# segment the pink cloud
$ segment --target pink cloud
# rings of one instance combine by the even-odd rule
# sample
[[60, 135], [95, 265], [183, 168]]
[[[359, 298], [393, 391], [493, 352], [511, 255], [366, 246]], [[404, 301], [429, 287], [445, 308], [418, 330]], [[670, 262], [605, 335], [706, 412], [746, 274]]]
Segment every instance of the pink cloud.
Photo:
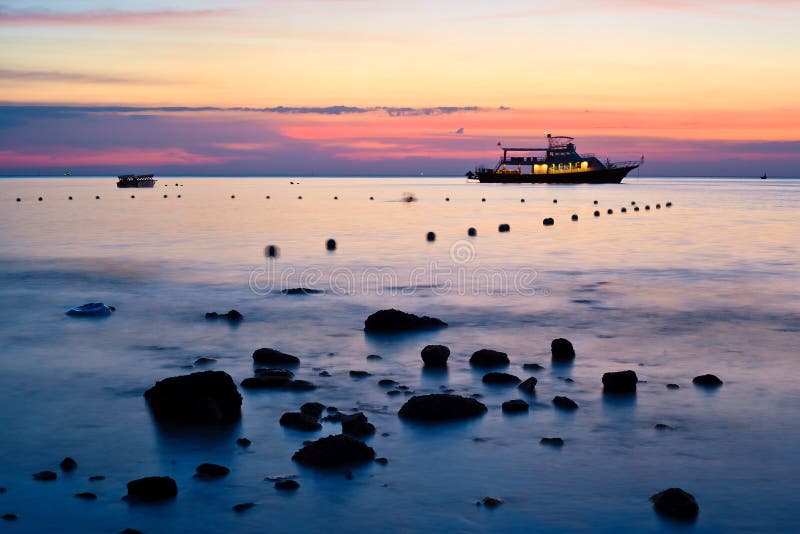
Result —
[[232, 13], [231, 9], [175, 10], [128, 11], [114, 10], [74, 11], [64, 11], [45, 9], [9, 9], [0, 5], [0, 24], [9, 25], [98, 25], [147, 24], [161, 21], [178, 20], [212, 17]]
[[133, 147], [108, 149], [99, 150], [49, 147], [45, 152], [32, 148], [25, 150], [0, 150], [0, 167], [16, 167], [20, 168], [41, 167], [103, 166], [134, 166], [138, 168], [145, 166], [174, 165], [193, 165], [214, 164], [224, 162], [227, 158], [192, 153], [180, 148], [148, 149], [142, 149]]

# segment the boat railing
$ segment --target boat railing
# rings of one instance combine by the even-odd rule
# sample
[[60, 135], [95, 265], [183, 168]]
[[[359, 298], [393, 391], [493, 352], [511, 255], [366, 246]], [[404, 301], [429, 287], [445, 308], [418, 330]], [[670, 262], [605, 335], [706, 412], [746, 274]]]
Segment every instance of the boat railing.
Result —
[[641, 160], [630, 160], [626, 161], [608, 162], [606, 164], [607, 169], [608, 168], [632, 167], [637, 167], [641, 164]]

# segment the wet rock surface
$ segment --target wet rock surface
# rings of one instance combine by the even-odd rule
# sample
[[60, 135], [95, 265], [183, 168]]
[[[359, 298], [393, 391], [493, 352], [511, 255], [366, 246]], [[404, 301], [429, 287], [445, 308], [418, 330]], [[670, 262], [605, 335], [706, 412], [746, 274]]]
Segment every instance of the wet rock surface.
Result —
[[80, 499], [90, 501], [96, 500], [97, 499], [97, 495], [91, 492], [80, 492], [75, 494], [74, 493], [74, 497]]
[[564, 440], [559, 437], [544, 437], [540, 439], [540, 444], [544, 445], [556, 447], [560, 447], [564, 445]]
[[300, 408], [300, 412], [313, 418], [318, 419], [322, 416], [323, 411], [325, 411], [325, 406], [318, 402], [308, 402], [303, 404]]
[[442, 368], [447, 366], [447, 361], [450, 354], [450, 349], [443, 345], [426, 345], [421, 352], [421, 357], [425, 367], [432, 368]]
[[526, 393], [531, 394], [535, 394], [535, 388], [538, 382], [538, 380], [534, 377], [530, 377], [519, 384], [518, 389]]
[[232, 309], [227, 312], [222, 314], [215, 312], [207, 312], [204, 317], [209, 320], [213, 320], [217, 319], [226, 320], [230, 322], [238, 322], [244, 319], [243, 315], [239, 311]]
[[692, 520], [696, 518], [699, 512], [699, 507], [693, 495], [679, 488], [671, 488], [652, 495], [650, 498], [654, 508], [659, 514], [675, 519], [684, 520]]
[[281, 417], [279, 421], [280, 425], [291, 429], [303, 431], [314, 431], [321, 430], [322, 427], [316, 418], [301, 412], [286, 412]]
[[712, 374], [706, 374], [694, 377], [692, 381], [695, 385], [706, 387], [718, 387], [723, 385], [723, 381], [716, 376]]
[[78, 466], [77, 462], [73, 458], [69, 457], [65, 457], [60, 463], [59, 465], [62, 471], [69, 472], [74, 471]]
[[367, 437], [372, 435], [375, 433], [375, 429], [374, 425], [368, 422], [368, 418], [363, 413], [359, 412], [351, 415], [344, 415], [341, 419], [342, 429], [343, 433], [357, 437]]
[[32, 474], [32, 478], [37, 481], [53, 481], [57, 479], [57, 475], [54, 471], [45, 470]]
[[211, 479], [223, 477], [230, 473], [230, 469], [221, 465], [210, 463], [204, 463], [197, 466], [196, 469], [195, 478], [206, 478]]
[[480, 349], [472, 354], [469, 361], [472, 366], [483, 368], [501, 367], [509, 365], [510, 361], [506, 353], [489, 349]]
[[529, 404], [525, 401], [521, 399], [516, 399], [503, 402], [501, 408], [504, 413], [518, 413], [527, 412], [529, 409]]
[[450, 394], [428, 394], [430, 395], [413, 396], [402, 406], [398, 414], [403, 419], [422, 421], [446, 421], [473, 418], [483, 415], [487, 410], [485, 405], [473, 398]]
[[568, 410], [574, 410], [578, 408], [578, 404], [574, 401], [566, 396], [555, 396], [552, 401], [555, 406], [561, 409]]
[[425, 316], [420, 317], [414, 314], [408, 313], [395, 309], [389, 309], [376, 312], [369, 316], [365, 321], [365, 332], [370, 333], [385, 334], [418, 331], [436, 329], [446, 327], [447, 323], [437, 318]]
[[284, 480], [279, 480], [275, 482], [274, 486], [276, 489], [288, 491], [295, 490], [300, 488], [300, 484], [296, 481], [291, 479], [282, 479]]
[[336, 467], [369, 462], [375, 458], [375, 450], [361, 441], [345, 435], [335, 435], [319, 439], [308, 444], [293, 454], [292, 459], [304, 465], [315, 467]]
[[230, 375], [221, 371], [206, 371], [187, 375], [172, 377], [159, 381], [144, 394], [146, 400], [154, 417], [159, 420], [184, 423], [207, 424], [232, 423], [240, 419], [242, 398]]
[[299, 365], [300, 361], [298, 357], [270, 348], [262, 348], [255, 350], [252, 356], [254, 362], [260, 364], [280, 366], [294, 366]]
[[635, 372], [631, 370], [624, 370], [626, 371], [610, 372], [604, 373], [602, 379], [603, 389], [604, 393], [623, 394], [636, 393], [638, 378]]
[[178, 488], [176, 483], [172, 478], [164, 476], [154, 476], [137, 479], [127, 483], [127, 488], [128, 492], [127, 497], [132, 500], [146, 502], [152, 502], [174, 498], [178, 493]]
[[572, 362], [575, 358], [575, 352], [572, 343], [566, 339], [562, 338], [556, 338], [551, 343], [551, 354], [552, 360], [561, 363], [567, 363]]
[[517, 384], [521, 382], [520, 378], [514, 375], [508, 373], [496, 372], [491, 372], [486, 374], [482, 377], [482, 381], [484, 384], [497, 385], [512, 385]]

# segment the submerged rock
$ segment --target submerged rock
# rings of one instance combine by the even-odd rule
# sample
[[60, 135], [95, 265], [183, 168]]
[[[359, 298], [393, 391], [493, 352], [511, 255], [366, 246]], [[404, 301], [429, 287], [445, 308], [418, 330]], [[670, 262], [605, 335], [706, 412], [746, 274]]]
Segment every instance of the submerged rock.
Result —
[[281, 417], [279, 421], [280, 425], [289, 428], [302, 431], [314, 431], [321, 430], [321, 425], [316, 418], [301, 412], [286, 412]]
[[708, 387], [717, 387], [723, 385], [723, 381], [716, 376], [712, 374], [704, 374], [693, 378], [692, 382], [696, 385]]
[[244, 389], [278, 389], [286, 387], [290, 383], [291, 379], [289, 377], [281, 376], [264, 375], [260, 376], [250, 377], [243, 380], [240, 384]]
[[318, 419], [322, 416], [323, 411], [325, 410], [325, 406], [318, 402], [309, 402], [303, 404], [300, 409], [300, 412], [311, 417]]
[[481, 501], [484, 506], [488, 508], [494, 508], [500, 506], [504, 501], [498, 498], [487, 496]]
[[522, 381], [516, 376], [511, 374], [499, 372], [491, 372], [484, 375], [481, 381], [486, 384], [501, 385], [507, 385], [516, 384]]
[[141, 478], [127, 483], [127, 488], [128, 492], [127, 497], [135, 500], [149, 502], [170, 499], [178, 495], [178, 488], [176, 483], [172, 478], [164, 476], [154, 476]]
[[243, 502], [245, 503], [240, 503], [233, 506], [232, 508], [235, 512], [240, 513], [250, 509], [251, 508], [255, 505], [253, 502]]
[[669, 383], [665, 385], [667, 389], [680, 389], [680, 386], [677, 384], [673, 383]]
[[375, 432], [375, 428], [373, 424], [369, 423], [367, 418], [363, 413], [359, 412], [351, 415], [344, 415], [341, 419], [342, 429], [343, 433], [357, 437], [365, 437], [373, 435]]
[[624, 371], [604, 373], [602, 379], [603, 389], [605, 393], [615, 393], [619, 394], [624, 393], [635, 393], [638, 378], [635, 372], [631, 370], [626, 370]]
[[473, 398], [450, 394], [428, 394], [430, 395], [413, 396], [402, 406], [398, 414], [401, 418], [422, 421], [446, 421], [473, 418], [483, 415], [487, 410], [485, 405]]
[[650, 498], [654, 508], [657, 512], [665, 516], [677, 519], [686, 520], [691, 520], [696, 518], [699, 512], [699, 507], [693, 495], [679, 488], [670, 488], [653, 495]]
[[485, 368], [506, 366], [510, 363], [507, 353], [496, 351], [489, 349], [480, 349], [472, 354], [469, 361], [472, 366]]
[[290, 479], [282, 479], [284, 480], [279, 480], [275, 482], [274, 487], [280, 490], [294, 490], [299, 489], [300, 485], [297, 481]]
[[105, 480], [106, 477], [102, 475], [96, 475], [88, 477], [88, 480], [91, 482], [101, 481]]
[[675, 428], [671, 426], [670, 425], [661, 423], [658, 423], [653, 426], [657, 430], [672, 430]]
[[424, 363], [425, 367], [436, 368], [446, 367], [450, 353], [450, 349], [443, 345], [426, 345], [421, 352], [421, 357]]
[[203, 357], [199, 357], [194, 361], [194, 365], [198, 366], [203, 365], [209, 365], [214, 363], [217, 361], [215, 358]]
[[95, 500], [97, 499], [97, 495], [93, 493], [89, 492], [82, 492], [74, 494], [74, 497], [84, 500]]
[[222, 371], [205, 371], [161, 380], [145, 392], [144, 396], [155, 418], [159, 420], [186, 423], [231, 423], [240, 419], [242, 398], [230, 375]]
[[59, 465], [62, 471], [70, 472], [76, 469], [78, 465], [76, 461], [70, 457], [65, 457], [60, 463]]
[[530, 377], [517, 386], [521, 390], [529, 394], [535, 394], [535, 388], [538, 382], [538, 380], [534, 377]]
[[369, 360], [381, 360], [383, 359], [382, 356], [375, 354], [369, 354], [371, 355], [367, 355], [366, 359]]
[[578, 404], [571, 399], [565, 396], [555, 396], [552, 401], [555, 406], [562, 409], [569, 410], [574, 410], [578, 408]]
[[236, 444], [242, 447], [248, 447], [252, 444], [251, 440], [247, 438], [241, 437], [236, 440]]
[[572, 362], [575, 357], [575, 352], [571, 342], [563, 338], [556, 338], [551, 343], [551, 355], [553, 361], [564, 363]]
[[529, 371], [540, 371], [545, 369], [546, 368], [537, 363], [527, 363], [523, 364], [523, 369]]
[[41, 481], [53, 481], [57, 479], [57, 475], [54, 471], [45, 470], [33, 474], [32, 477], [34, 480]]
[[262, 348], [255, 350], [252, 356], [255, 363], [268, 365], [287, 366], [294, 366], [299, 365], [300, 361], [298, 357], [270, 348]]
[[560, 447], [564, 445], [564, 440], [559, 437], [544, 437], [539, 441], [543, 445], [553, 446], [556, 447]]
[[392, 333], [418, 331], [434, 329], [446, 327], [447, 323], [439, 319], [426, 316], [422, 317], [395, 309], [389, 309], [376, 312], [369, 316], [365, 321], [365, 332], [372, 333]]
[[383, 387], [390, 387], [394, 386], [398, 384], [399, 383], [394, 380], [390, 379], [381, 379], [377, 384]]
[[525, 401], [521, 399], [516, 399], [503, 402], [501, 408], [504, 413], [514, 413], [527, 412], [529, 409], [529, 404]]
[[300, 287], [295, 288], [291, 288], [283, 289], [281, 292], [286, 295], [310, 295], [321, 294], [325, 292], [322, 290], [310, 288]]
[[361, 370], [350, 370], [348, 375], [352, 378], [364, 378], [372, 375], [371, 374], [371, 373]]
[[375, 450], [361, 441], [345, 435], [333, 435], [311, 442], [293, 454], [292, 459], [302, 464], [314, 467], [335, 467], [370, 462], [375, 458]]
[[231, 469], [221, 465], [210, 463], [204, 463], [197, 466], [194, 478], [218, 478], [228, 475]]
[[238, 322], [244, 319], [242, 314], [236, 310], [231, 310], [226, 313], [220, 314], [216, 312], [209, 312], [205, 314], [205, 318], [210, 320], [217, 319], [222, 319], [227, 320], [233, 322]]

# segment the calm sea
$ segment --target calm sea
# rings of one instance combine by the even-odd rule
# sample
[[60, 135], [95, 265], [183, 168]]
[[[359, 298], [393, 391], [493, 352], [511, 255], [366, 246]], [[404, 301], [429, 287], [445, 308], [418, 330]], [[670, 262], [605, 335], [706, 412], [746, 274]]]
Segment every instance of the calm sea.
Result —
[[[795, 495], [800, 474], [800, 267], [800, 180], [628, 178], [619, 186], [480, 185], [449, 178], [162, 178], [153, 190], [116, 189], [114, 179], [0, 179], [0, 407], [0, 512], [20, 515], [9, 531], [115, 532], [128, 527], [157, 532], [354, 530], [462, 532], [493, 531], [715, 531], [796, 532], [800, 521]], [[251, 354], [258, 347], [273, 347], [302, 357], [297, 375], [318, 385], [316, 392], [244, 392], [242, 424], [230, 432], [199, 434], [161, 431], [151, 418], [141, 394], [158, 379], [194, 371], [197, 357], [211, 357], [238, 382], [253, 374]], [[290, 456], [305, 440], [339, 432], [339, 425], [326, 423], [320, 433], [303, 433], [282, 428], [277, 419], [308, 400], [366, 413], [379, 431], [368, 443], [390, 463], [356, 468], [350, 481], [341, 472], [320, 473], [296, 466]], [[430, 428], [402, 423], [396, 415], [406, 396], [388, 396], [376, 381], [390, 377], [420, 394], [449, 388], [460, 394], [480, 393], [490, 412], [473, 422]], [[506, 351], [513, 362], [507, 371], [526, 378], [522, 363], [541, 363], [537, 392], [528, 415], [503, 416], [500, 403], [523, 395], [514, 388], [488, 388], [466, 361], [480, 347]], [[451, 325], [442, 331], [386, 338], [365, 337], [362, 321], [373, 311], [391, 307], [441, 318]], [[702, 512], [692, 527], [664, 521], [653, 512], [647, 497], [674, 485], [695, 494]], [[169, 475], [178, 482], [180, 495], [168, 504], [135, 507], [121, 500], [128, 480], [149, 475]], [[636, 397], [625, 401], [603, 398], [600, 380], [604, 371], [634, 369], [641, 380]], [[433, 343], [448, 345], [453, 353], [446, 373], [422, 372], [419, 349]], [[71, 306], [98, 300], [118, 308], [108, 320], [77, 320], [63, 314]], [[551, 367], [548, 345], [556, 336], [571, 339], [578, 355], [572, 367]], [[50, 483], [32, 481], [31, 473], [57, 467], [64, 455], [77, 459], [79, 469]], [[232, 468], [229, 476], [211, 483], [192, 479], [196, 464], [212, 461]], [[296, 474], [302, 488], [291, 494], [277, 492], [265, 476]], [[246, 319], [237, 326], [204, 320], [204, 312], [238, 309]], [[726, 384], [712, 393], [692, 386], [692, 376], [716, 373]], [[581, 406], [574, 414], [553, 410], [552, 396], [568, 395]], [[281, 289], [302, 286], [325, 290], [319, 295], [283, 295]], [[493, 511], [473, 504], [488, 495], [505, 502]], [[539, 445], [544, 436], [564, 438], [561, 450]], [[72, 496], [80, 491], [95, 491], [99, 500], [87, 503]], [[249, 500], [256, 506], [241, 515], [230, 506]], [[365, 369], [373, 376], [354, 381], [348, 371]], [[267, 245], [279, 247], [279, 258], [265, 258]], [[245, 450], [234, 443], [242, 435], [254, 443]], [[338, 243], [334, 253], [324, 247], [330, 237]], [[655, 431], [657, 422], [675, 429]]]

